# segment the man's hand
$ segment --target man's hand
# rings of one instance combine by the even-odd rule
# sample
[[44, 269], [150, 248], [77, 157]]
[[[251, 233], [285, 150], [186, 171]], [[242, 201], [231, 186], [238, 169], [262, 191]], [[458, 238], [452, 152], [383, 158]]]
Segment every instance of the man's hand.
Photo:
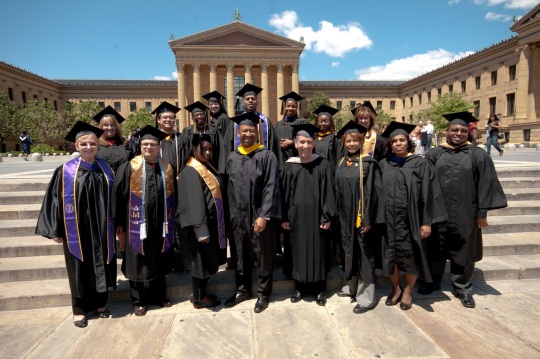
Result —
[[330, 221], [325, 222], [321, 223], [320, 228], [324, 230], [328, 230], [330, 227]]
[[370, 230], [371, 226], [372, 225], [368, 225], [366, 226], [362, 226], [360, 229], [360, 234], [364, 234], [368, 232]]
[[263, 218], [262, 217], [258, 217], [255, 222], [254, 227], [254, 231], [257, 233], [261, 233], [265, 229], [267, 221]]
[[55, 237], [51, 239], [53, 240], [53, 241], [59, 244], [63, 243], [63, 238], [59, 237]]
[[429, 225], [422, 225], [420, 229], [420, 235], [421, 239], [424, 239], [430, 236], [431, 232], [431, 226]]
[[477, 218], [476, 220], [478, 228], [484, 228], [488, 226], [488, 223], [487, 218]]
[[283, 139], [280, 140], [280, 145], [279, 143], [280, 148], [287, 148], [293, 145], [293, 141], [288, 139], [283, 138]]
[[281, 222], [281, 227], [285, 230], [290, 230], [290, 222], [283, 222], [282, 224]]

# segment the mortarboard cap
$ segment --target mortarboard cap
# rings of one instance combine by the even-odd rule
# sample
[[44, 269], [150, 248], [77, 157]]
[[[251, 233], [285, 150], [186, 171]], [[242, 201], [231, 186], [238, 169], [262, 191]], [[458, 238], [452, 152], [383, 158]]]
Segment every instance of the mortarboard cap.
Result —
[[109, 105], [102, 110], [93, 117], [94, 120], [99, 123], [103, 117], [103, 116], [107, 115], [111, 115], [115, 117], [118, 123], [120, 124], [125, 121], [125, 118], [120, 115], [116, 110]]
[[166, 133], [159, 130], [152, 126], [148, 125], [144, 127], [144, 128], [137, 132], [133, 134], [133, 137], [139, 138], [140, 140], [149, 139], [155, 140], [161, 142], [167, 135]]
[[225, 100], [225, 96], [221, 95], [218, 91], [213, 91], [209, 93], [202, 96], [205, 99], [210, 102], [210, 101], [217, 102], [221, 102], [224, 98]]
[[449, 122], [449, 125], [456, 124], [458, 124], [464, 126], [468, 126], [470, 122], [476, 122], [478, 121], [471, 113], [467, 111], [462, 111], [464, 112], [458, 112], [446, 114], [441, 115]]
[[315, 126], [309, 123], [304, 123], [300, 124], [294, 124], [290, 125], [293, 129], [293, 138], [297, 138], [296, 137], [298, 134], [303, 135], [305, 134], [301, 133], [303, 131], [312, 138], [315, 138], [316, 133], [320, 132], [320, 130]]
[[337, 132], [336, 136], [338, 139], [345, 135], [345, 134], [354, 133], [365, 133], [367, 132], [367, 128], [363, 126], [352, 120], [351, 120], [346, 124]]
[[290, 100], [297, 102], [298, 102], [305, 98], [301, 96], [300, 95], [293, 91], [279, 98], [281, 101], [286, 102]]
[[231, 120], [239, 125], [243, 125], [256, 126], [258, 125], [260, 120], [259, 116], [255, 113], [251, 112], [247, 112], [231, 118]]
[[407, 136], [416, 128], [416, 125], [410, 124], [394, 121], [392, 121], [381, 135], [381, 137], [390, 138], [400, 134]]
[[190, 136], [190, 141], [192, 146], [198, 146], [201, 142], [206, 141], [211, 143], [214, 144], [216, 143], [216, 139], [215, 134], [211, 133], [206, 133], [200, 134], [202, 133], [197, 133]]
[[81, 121], [77, 121], [77, 123], [73, 126], [64, 139], [71, 142], [75, 143], [80, 137], [85, 135], [92, 134], [99, 138], [104, 132], [104, 130]]
[[175, 113], [175, 114], [181, 110], [180, 108], [165, 101], [163, 102], [151, 112], [151, 114], [155, 114], [157, 116], [162, 113], [169, 112]]
[[253, 95], [257, 96], [263, 89], [249, 83], [247, 84], [245, 84], [236, 94], [236, 96], [244, 97], [248, 95]]
[[199, 101], [196, 101], [196, 102], [189, 105], [183, 108], [185, 109], [193, 114], [193, 113], [200, 112], [206, 112], [208, 108], [204, 104]]
[[375, 114], [377, 113], [375, 109], [372, 105], [370, 101], [365, 101], [361, 104], [358, 104], [355, 108], [351, 110], [351, 114], [352, 112], [353, 116], [356, 116], [356, 111], [357, 111], [359, 107], [366, 107], [373, 111]]
[[318, 107], [314, 112], [317, 116], [326, 114], [327, 115], [332, 116], [338, 112], [339, 112], [339, 110], [335, 108], [326, 105], [322, 105]]

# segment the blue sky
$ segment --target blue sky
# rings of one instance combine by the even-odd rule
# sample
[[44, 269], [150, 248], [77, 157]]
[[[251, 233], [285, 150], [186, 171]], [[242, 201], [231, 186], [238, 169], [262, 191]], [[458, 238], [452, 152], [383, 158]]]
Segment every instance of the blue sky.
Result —
[[274, 0], [199, 1], [165, 0], [95, 0], [91, 2], [56, 0], [5, 1], [0, 8], [0, 60], [51, 79], [174, 79], [176, 75], [173, 55], [167, 43], [171, 34], [179, 38], [232, 22], [235, 9], [239, 9], [243, 22], [297, 40], [303, 35], [307, 46], [301, 58], [300, 80], [403, 80], [412, 78], [516, 35], [510, 29], [513, 16], [521, 17], [539, 3], [535, 0], [380, 0], [376, 1], [352, 0], [315, 1], [299, 0], [294, 2]]

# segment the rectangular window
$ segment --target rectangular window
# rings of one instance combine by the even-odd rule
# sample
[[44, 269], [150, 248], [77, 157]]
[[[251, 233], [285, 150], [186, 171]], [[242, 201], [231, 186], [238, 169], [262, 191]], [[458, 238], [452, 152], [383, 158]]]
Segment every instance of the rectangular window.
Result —
[[462, 93], [466, 93], [466, 81], [461, 81], [461, 91]]
[[493, 71], [492, 73], [491, 71], [491, 85], [493, 86], [497, 84], [497, 71]]
[[453, 85], [449, 85], [449, 93], [453, 93]]
[[337, 101], [336, 104], [336, 108], [339, 110], [343, 109], [342, 108], [342, 101]]
[[[243, 76], [234, 76], [233, 79], [233, 92], [236, 93], [246, 84], [245, 81], [245, 77]], [[241, 100], [237, 100], [239, 102], [235, 103], [235, 115], [238, 115], [244, 112], [244, 108]], [[224, 92], [227, 93], [227, 81], [225, 77], [224, 80]], [[224, 99], [224, 107], [227, 108], [227, 103], [228, 99]], [[254, 84], [254, 79], [252, 75], [250, 83]], [[231, 101], [235, 101], [233, 98]]]
[[33, 97], [35, 101], [38, 101], [38, 97], [39, 96], [35, 95]]
[[25, 91], [22, 91], [21, 93], [22, 97], [22, 100], [25, 105], [27, 101], [27, 96]]
[[481, 78], [480, 76], [476, 76], [475, 79], [475, 89], [478, 90], [480, 89], [481, 85]]
[[530, 129], [524, 129], [523, 132], [523, 140], [528, 142], [529, 140], [530, 142], [530, 131], [531, 133]]
[[429, 91], [428, 93], [427, 91], [427, 96], [428, 104], [432, 103], [431, 102], [431, 91]]
[[490, 98], [489, 99], [489, 113], [491, 114], [495, 114], [496, 112], [496, 98], [494, 97]]
[[98, 102], [98, 106], [103, 109], [105, 108], [105, 102]]
[[178, 101], [176, 101], [175, 104], [176, 107], [178, 107]]
[[351, 110], [354, 109], [355, 109], [356, 105], [356, 101], [350, 101], [350, 105], [349, 105]]
[[439, 88], [438, 87], [437, 92], [438, 97], [440, 97], [442, 94], [442, 90], [443, 89]]
[[413, 98], [411, 95], [410, 100], [410, 106], [413, 107]]
[[396, 101], [392, 100], [391, 102], [390, 100], [390, 110], [395, 110]]
[[405, 109], [405, 99], [402, 99], [402, 108]]
[[145, 107], [146, 111], [151, 112], [152, 112], [152, 103], [150, 102], [145, 102]]
[[379, 110], [383, 109], [382, 108], [382, 101], [377, 101], [376, 109]]
[[130, 102], [130, 112], [135, 112], [137, 109], [136, 102]]
[[13, 88], [8, 88], [8, 97], [10, 101], [14, 101], [14, 95]]
[[512, 81], [516, 79], [516, 65], [512, 65], [508, 67], [509, 75], [509, 81]]
[[418, 101], [420, 106], [422, 103], [422, 94], [419, 94], [418, 97]]
[[56, 111], [58, 110], [58, 105], [56, 100], [53, 100], [53, 106]]
[[473, 113], [476, 118], [478, 118], [480, 113], [480, 101], [474, 101], [473, 104], [474, 104], [474, 108]]
[[115, 111], [120, 112], [121, 112], [121, 102], [114, 102], [114, 106], [113, 106], [115, 110]]
[[515, 113], [515, 94], [513, 93], [506, 95], [507, 105], [507, 115], [514, 115]]
[[48, 103], [48, 98], [44, 98], [44, 102], [47, 103]]

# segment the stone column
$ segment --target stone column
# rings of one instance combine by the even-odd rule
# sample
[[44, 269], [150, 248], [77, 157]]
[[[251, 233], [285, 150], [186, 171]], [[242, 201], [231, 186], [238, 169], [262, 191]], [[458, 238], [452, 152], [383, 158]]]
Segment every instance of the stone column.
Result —
[[520, 122], [527, 119], [527, 108], [529, 88], [529, 80], [530, 66], [529, 62], [530, 52], [529, 45], [527, 44], [516, 50], [521, 52], [520, 53], [519, 61], [517, 65], [517, 72], [518, 84], [516, 96], [515, 111], [515, 118], [516, 122]]
[[[284, 95], [284, 80], [283, 73], [284, 65], [282, 64], [278, 64], [277, 66], [276, 64], [277, 70], [277, 94], [276, 98], [278, 98]], [[277, 114], [280, 114], [281, 108], [281, 104], [278, 100], [276, 105], [277, 107]]]
[[245, 81], [244, 83], [246, 84], [251, 83], [251, 70], [252, 64], [245, 64], [244, 66], [245, 72], [244, 77]]
[[193, 64], [193, 82], [194, 94], [193, 92], [194, 97], [193, 102], [198, 101], [199, 101], [201, 96], [200, 81], [200, 64]]
[[[178, 106], [182, 109], [185, 105], [185, 64], [181, 63], [177, 63], [177, 71], [178, 93]], [[187, 126], [187, 122], [185, 114], [186, 111], [180, 111], [177, 115], [177, 130], [181, 131], [181, 130]]]
[[262, 93], [259, 97], [260, 97], [259, 101], [262, 102], [258, 107], [262, 109], [261, 112], [266, 115], [269, 116], [269, 95], [268, 72], [268, 64], [262, 64], [261, 67], [261, 87], [263, 88]]
[[227, 69], [227, 92], [226, 96], [227, 100], [227, 112], [230, 117], [236, 116], [235, 115], [234, 107], [235, 105], [234, 87], [233, 72], [234, 68], [234, 64], [228, 64], [226, 65]]
[[292, 91], [299, 93], [299, 69], [300, 65], [301, 64], [297, 63], [292, 66]]
[[213, 63], [211, 63], [210, 65], [209, 63], [210, 75], [209, 79], [210, 81], [210, 88], [209, 92], [216, 91], [217, 91], [217, 79], [216, 74], [217, 64]]

